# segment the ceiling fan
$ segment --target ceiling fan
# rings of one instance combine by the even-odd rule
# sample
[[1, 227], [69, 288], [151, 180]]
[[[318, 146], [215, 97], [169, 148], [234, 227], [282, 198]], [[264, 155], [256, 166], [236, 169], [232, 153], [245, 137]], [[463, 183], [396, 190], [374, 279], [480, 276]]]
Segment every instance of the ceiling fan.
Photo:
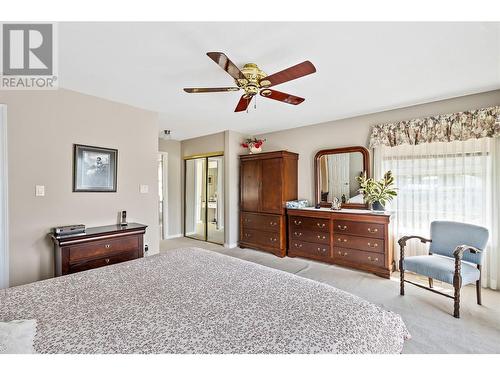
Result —
[[269, 89], [269, 88], [285, 82], [293, 80], [316, 72], [314, 65], [309, 61], [305, 61], [286, 69], [268, 76], [255, 64], [251, 63], [245, 64], [241, 70], [223, 53], [219, 52], [208, 52], [207, 55], [230, 75], [234, 78], [237, 87], [201, 88], [184, 88], [184, 92], [191, 93], [229, 92], [243, 89], [245, 93], [241, 97], [235, 109], [235, 112], [245, 111], [255, 95], [259, 94], [264, 97], [294, 105], [301, 103], [306, 99], [278, 91]]

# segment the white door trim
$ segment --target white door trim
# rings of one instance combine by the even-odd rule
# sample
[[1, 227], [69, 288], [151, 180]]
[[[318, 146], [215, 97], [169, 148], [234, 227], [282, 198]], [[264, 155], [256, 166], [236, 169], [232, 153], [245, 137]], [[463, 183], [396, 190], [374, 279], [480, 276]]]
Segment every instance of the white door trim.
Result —
[[162, 238], [167, 240], [169, 229], [169, 217], [168, 212], [169, 208], [168, 191], [168, 152], [159, 152], [162, 156], [163, 162], [162, 160], [163, 168], [163, 174], [162, 178], [163, 180], [162, 184], [163, 188], [163, 215], [162, 219], [163, 225], [163, 229]]
[[9, 232], [8, 227], [8, 175], [7, 152], [7, 106], [3, 104], [0, 104], [0, 289], [9, 287], [9, 240], [8, 236]]

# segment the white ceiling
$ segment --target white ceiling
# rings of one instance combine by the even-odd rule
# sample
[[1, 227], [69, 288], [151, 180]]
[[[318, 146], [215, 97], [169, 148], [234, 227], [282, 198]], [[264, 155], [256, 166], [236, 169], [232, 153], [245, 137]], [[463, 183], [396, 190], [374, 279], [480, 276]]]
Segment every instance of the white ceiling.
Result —
[[[160, 129], [171, 129], [173, 139], [184, 139], [228, 129], [253, 134], [301, 126], [500, 88], [500, 23], [255, 23], [60, 23], [59, 28], [59, 73], [61, 87], [160, 112]], [[309, 59], [317, 68], [317, 73], [277, 86], [277, 90], [307, 98], [303, 104], [294, 106], [258, 97], [256, 109], [250, 108], [249, 113], [234, 113], [240, 92], [200, 94], [187, 94], [182, 91], [182, 87], [206, 87], [233, 86], [232, 78], [205, 55], [209, 51], [222, 51], [239, 66], [249, 62], [257, 63], [266, 73], [270, 74]]]

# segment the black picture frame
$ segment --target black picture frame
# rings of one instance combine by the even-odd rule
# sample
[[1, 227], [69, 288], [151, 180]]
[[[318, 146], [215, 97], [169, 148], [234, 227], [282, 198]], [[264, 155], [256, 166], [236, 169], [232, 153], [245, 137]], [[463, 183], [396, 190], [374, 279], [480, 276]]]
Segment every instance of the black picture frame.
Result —
[[78, 144], [73, 144], [73, 192], [117, 192], [117, 173], [118, 153], [117, 149], [108, 148]]

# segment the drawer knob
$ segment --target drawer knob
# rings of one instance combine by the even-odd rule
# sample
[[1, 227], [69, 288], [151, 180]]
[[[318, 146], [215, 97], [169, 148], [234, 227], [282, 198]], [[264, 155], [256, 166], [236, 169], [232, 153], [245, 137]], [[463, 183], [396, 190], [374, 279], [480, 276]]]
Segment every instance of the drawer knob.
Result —
[[277, 238], [271, 237], [270, 240], [272, 242], [276, 242], [277, 240]]
[[348, 242], [348, 240], [344, 238], [338, 238], [339, 243], [340, 242], [344, 242], [344, 243]]
[[317, 248], [318, 252], [325, 253], [326, 253], [326, 248], [321, 248], [319, 247]]
[[247, 238], [252, 236], [248, 233], [243, 234], [246, 236], [244, 237], [248, 237]]
[[378, 258], [373, 258], [370, 256], [368, 256], [368, 260], [374, 262], [378, 261]]
[[295, 243], [294, 246], [297, 248], [302, 248], [302, 246], [304, 245], [300, 244]]
[[376, 243], [372, 244], [369, 242], [366, 244], [370, 247], [374, 248], [378, 247], [378, 244]]
[[322, 240], [326, 239], [326, 236], [322, 235], [317, 235], [318, 240], [319, 239], [323, 239]]
[[377, 233], [378, 231], [378, 229], [376, 228], [371, 229], [373, 228], [367, 228], [368, 232], [371, 233]]
[[294, 235], [299, 237], [302, 236], [303, 233], [301, 232], [294, 232]]
[[347, 230], [348, 227], [346, 225], [340, 226], [342, 225], [338, 225], [338, 228], [343, 231]]
[[302, 222], [299, 220], [294, 220], [294, 224], [297, 225], [301, 225]]
[[271, 221], [270, 224], [270, 226], [276, 226], [277, 224], [277, 222], [275, 222]]
[[105, 247], [107, 249], [108, 249], [112, 246], [110, 244], [106, 244]]
[[341, 251], [338, 251], [338, 255], [343, 256], [347, 256], [348, 255], [347, 252], [342, 253]]
[[324, 223], [317, 223], [317, 225], [319, 228], [323, 228], [327, 225]]
[[108, 264], [110, 261], [110, 259], [108, 258], [105, 259], [106, 264]]
[[247, 223], [249, 223], [251, 220], [247, 218], [246, 218], [243, 220]]

